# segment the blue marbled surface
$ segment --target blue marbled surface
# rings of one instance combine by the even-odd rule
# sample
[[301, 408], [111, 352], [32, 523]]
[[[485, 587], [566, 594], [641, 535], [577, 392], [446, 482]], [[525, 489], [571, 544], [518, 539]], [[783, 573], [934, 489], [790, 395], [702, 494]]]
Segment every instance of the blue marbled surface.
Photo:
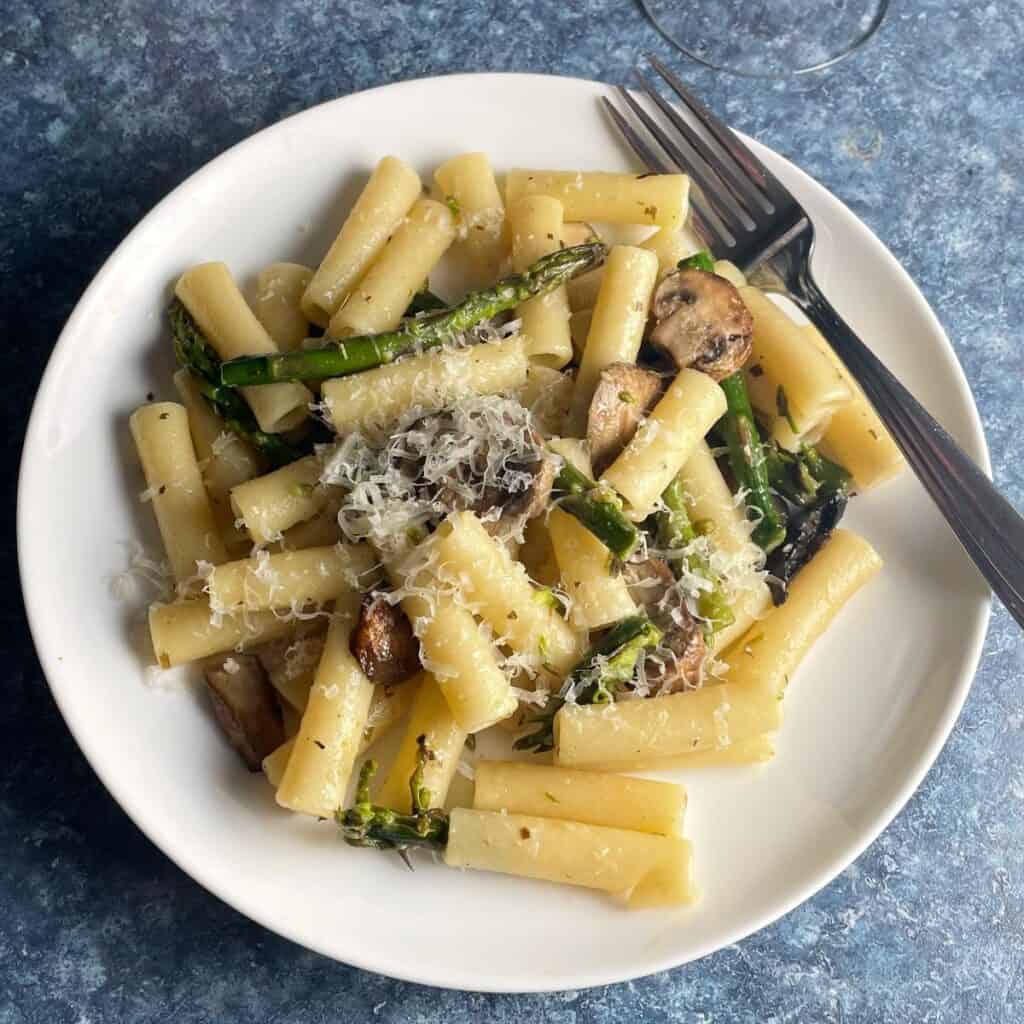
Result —
[[[642, 52], [673, 56], [631, 0], [508, 0], [470, 3], [211, 0], [88, 2], [6, 0], [0, 20], [0, 331], [8, 365], [0, 448], [4, 487], [0, 659], [5, 679], [0, 720], [0, 1024], [76, 1022], [441, 1022], [774, 1022], [1017, 1022], [1024, 1018], [1024, 642], [1005, 613], [997, 607], [973, 693], [949, 743], [917, 795], [874, 847], [822, 893], [772, 927], [695, 965], [627, 985], [555, 996], [496, 997], [447, 992], [398, 983], [335, 964], [265, 932], [207, 894], [148, 843], [101, 788], [68, 734], [46, 690], [14, 589], [13, 496], [23, 428], [37, 381], [60, 327], [93, 273], [138, 218], [173, 186], [231, 144], [288, 114], [329, 98], [395, 80], [456, 70], [544, 71], [623, 82]], [[905, 0], [865, 51], [829, 73], [769, 85], [726, 77], [678, 63], [707, 99], [733, 123], [790, 156], [844, 199], [895, 252], [922, 288], [952, 337], [982, 411], [998, 483], [1019, 506], [1024, 495], [1021, 321], [1024, 317], [1024, 96], [1021, 85], [1024, 14], [1019, 3], [954, 5], [932, 0]]]

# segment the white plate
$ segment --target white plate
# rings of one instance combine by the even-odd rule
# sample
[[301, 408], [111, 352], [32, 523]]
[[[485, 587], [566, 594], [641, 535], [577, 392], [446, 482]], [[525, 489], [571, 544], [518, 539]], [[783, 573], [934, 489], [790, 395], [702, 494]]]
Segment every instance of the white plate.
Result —
[[[687, 832], [695, 844], [702, 903], [682, 913], [627, 912], [588, 892], [423, 864], [411, 875], [396, 858], [346, 848], [331, 825], [305, 822], [276, 810], [264, 780], [243, 771], [193, 690], [158, 691], [145, 686], [126, 611], [109, 595], [109, 577], [124, 567], [123, 541], [137, 537], [158, 550], [150, 510], [135, 500], [142, 486], [126, 419], [149, 391], [171, 398], [172, 357], [161, 319], [170, 283], [187, 264], [224, 258], [243, 278], [274, 258], [316, 262], [369, 168], [385, 153], [401, 154], [426, 176], [446, 157], [469, 148], [487, 151], [498, 168], [523, 165], [609, 169], [634, 167], [599, 113], [599, 84], [544, 76], [478, 75], [409, 82], [341, 99], [290, 118], [223, 154], [171, 194], [125, 239], [84, 295], [57, 344], [38, 395], [25, 446], [19, 495], [19, 546], [26, 603], [38, 652], [61, 712], [101, 780], [145, 833], [202, 885], [263, 925], [326, 955], [398, 978], [457, 988], [504, 991], [576, 988], [629, 979], [684, 963], [744, 937], [799, 904], [842, 870], [878, 835], [919, 783], [946, 738], [970, 686], [987, 620], [988, 593], [918, 485], [909, 476], [854, 502], [846, 524], [870, 537], [888, 563], [882, 575], [859, 595], [802, 668], [788, 695], [778, 758], [768, 767], [692, 774]], [[843, 205], [791, 164], [759, 146], [764, 161], [797, 193], [821, 228], [822, 285], [856, 328], [982, 465], [989, 464], [979, 421], [955, 354], [923, 298], [891, 255]]]

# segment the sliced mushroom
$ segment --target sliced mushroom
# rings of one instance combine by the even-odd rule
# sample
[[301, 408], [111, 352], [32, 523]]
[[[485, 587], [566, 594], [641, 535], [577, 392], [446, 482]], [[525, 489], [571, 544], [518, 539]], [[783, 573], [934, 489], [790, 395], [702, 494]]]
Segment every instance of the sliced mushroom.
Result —
[[664, 634], [659, 646], [648, 653], [645, 662], [646, 677], [650, 685], [666, 692], [700, 685], [708, 652], [704, 634], [699, 622], [692, 616], [679, 592], [670, 588], [661, 600], [654, 618]]
[[364, 600], [358, 621], [351, 638], [351, 650], [368, 679], [377, 684], [394, 685], [405, 681], [420, 670], [419, 644], [408, 618], [399, 606], [391, 604], [381, 596]]
[[234, 654], [228, 657], [213, 659], [206, 664], [204, 672], [216, 719], [229, 742], [239, 753], [251, 771], [260, 771], [262, 760], [285, 741], [282, 719], [275, 693], [257, 657], [253, 655]]
[[547, 507], [557, 472], [556, 461], [545, 451], [538, 462], [532, 464], [529, 486], [515, 494], [501, 488], [486, 489], [482, 500], [474, 511], [487, 513], [500, 508], [500, 513], [497, 518], [484, 518], [484, 526], [492, 535], [504, 537], [520, 535], [527, 522], [541, 514]]
[[656, 372], [625, 363], [617, 363], [609, 366], [601, 372], [588, 413], [587, 436], [593, 469], [598, 476], [612, 463], [631, 441], [641, 421], [655, 405], [662, 391], [662, 379]]
[[649, 558], [639, 562], [626, 562], [622, 568], [622, 576], [626, 584], [630, 596], [636, 604], [648, 610], [657, 608], [677, 581], [667, 562], [659, 558]]
[[678, 369], [692, 367], [720, 380], [739, 370], [750, 356], [752, 345], [753, 319], [734, 284], [716, 274], [687, 268], [667, 275], [656, 288], [652, 305], [652, 314], [656, 322], [649, 335], [650, 342], [671, 358]]
[[650, 558], [637, 562], [628, 562], [623, 566], [622, 574], [631, 596], [638, 606], [644, 608], [664, 634], [657, 647], [647, 652], [644, 659], [644, 674], [650, 686], [665, 692], [700, 685], [707, 651], [703, 630], [686, 605], [684, 596], [676, 586], [676, 578], [667, 562], [659, 558]]
[[788, 596], [788, 586], [792, 579], [817, 552], [832, 533], [841, 519], [847, 507], [848, 497], [845, 491], [837, 491], [808, 507], [794, 512], [789, 518], [786, 541], [772, 553], [766, 564], [768, 575], [767, 580], [775, 606], [784, 603]]

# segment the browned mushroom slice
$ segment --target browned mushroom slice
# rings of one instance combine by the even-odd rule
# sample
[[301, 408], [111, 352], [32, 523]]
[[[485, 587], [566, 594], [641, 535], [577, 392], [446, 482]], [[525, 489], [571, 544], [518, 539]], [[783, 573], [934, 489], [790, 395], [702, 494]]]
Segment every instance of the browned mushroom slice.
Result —
[[615, 363], [602, 370], [588, 413], [587, 437], [594, 474], [599, 476], [629, 444], [641, 421], [655, 405], [662, 391], [662, 379], [658, 373], [626, 363]]
[[664, 692], [699, 686], [702, 682], [704, 667], [708, 653], [703, 631], [698, 621], [692, 616], [678, 592], [670, 589], [660, 602], [655, 618], [664, 635], [658, 647], [648, 653], [645, 663], [646, 678], [650, 685]]
[[[546, 453], [529, 466], [530, 480], [525, 489], [515, 492], [500, 488], [487, 488], [481, 501], [472, 510], [482, 514], [484, 526], [491, 535], [500, 537], [519, 536], [528, 521], [538, 516], [547, 508], [557, 471], [555, 460]], [[500, 515], [496, 518], [486, 514], [500, 508]]]
[[639, 562], [626, 562], [622, 568], [622, 575], [630, 595], [636, 604], [646, 609], [656, 609], [665, 598], [668, 592], [674, 585], [676, 580], [667, 562], [659, 558], [649, 558]]
[[649, 335], [650, 342], [670, 357], [678, 368], [692, 367], [720, 380], [740, 369], [749, 357], [752, 345], [753, 319], [735, 285], [716, 274], [688, 268], [669, 274], [656, 287], [652, 305], [652, 314], [656, 322]]
[[364, 600], [358, 621], [352, 635], [351, 650], [368, 679], [377, 684], [394, 685], [405, 681], [420, 670], [419, 643], [413, 632], [410, 621], [399, 606], [390, 604], [387, 600], [377, 597]]
[[250, 655], [235, 654], [230, 656], [212, 659], [205, 664], [204, 672], [216, 719], [229, 742], [239, 753], [251, 771], [260, 771], [262, 760], [285, 741], [281, 716], [275, 694], [257, 657]]

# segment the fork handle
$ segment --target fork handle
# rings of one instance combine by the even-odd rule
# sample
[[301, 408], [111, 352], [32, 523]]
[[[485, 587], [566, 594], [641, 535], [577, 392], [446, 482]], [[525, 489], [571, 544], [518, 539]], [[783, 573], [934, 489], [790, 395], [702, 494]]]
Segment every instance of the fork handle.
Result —
[[790, 295], [831, 344], [863, 389], [912, 468], [972, 560], [1016, 622], [1024, 628], [1024, 520], [955, 441], [857, 336], [823, 295], [808, 271], [790, 285]]

